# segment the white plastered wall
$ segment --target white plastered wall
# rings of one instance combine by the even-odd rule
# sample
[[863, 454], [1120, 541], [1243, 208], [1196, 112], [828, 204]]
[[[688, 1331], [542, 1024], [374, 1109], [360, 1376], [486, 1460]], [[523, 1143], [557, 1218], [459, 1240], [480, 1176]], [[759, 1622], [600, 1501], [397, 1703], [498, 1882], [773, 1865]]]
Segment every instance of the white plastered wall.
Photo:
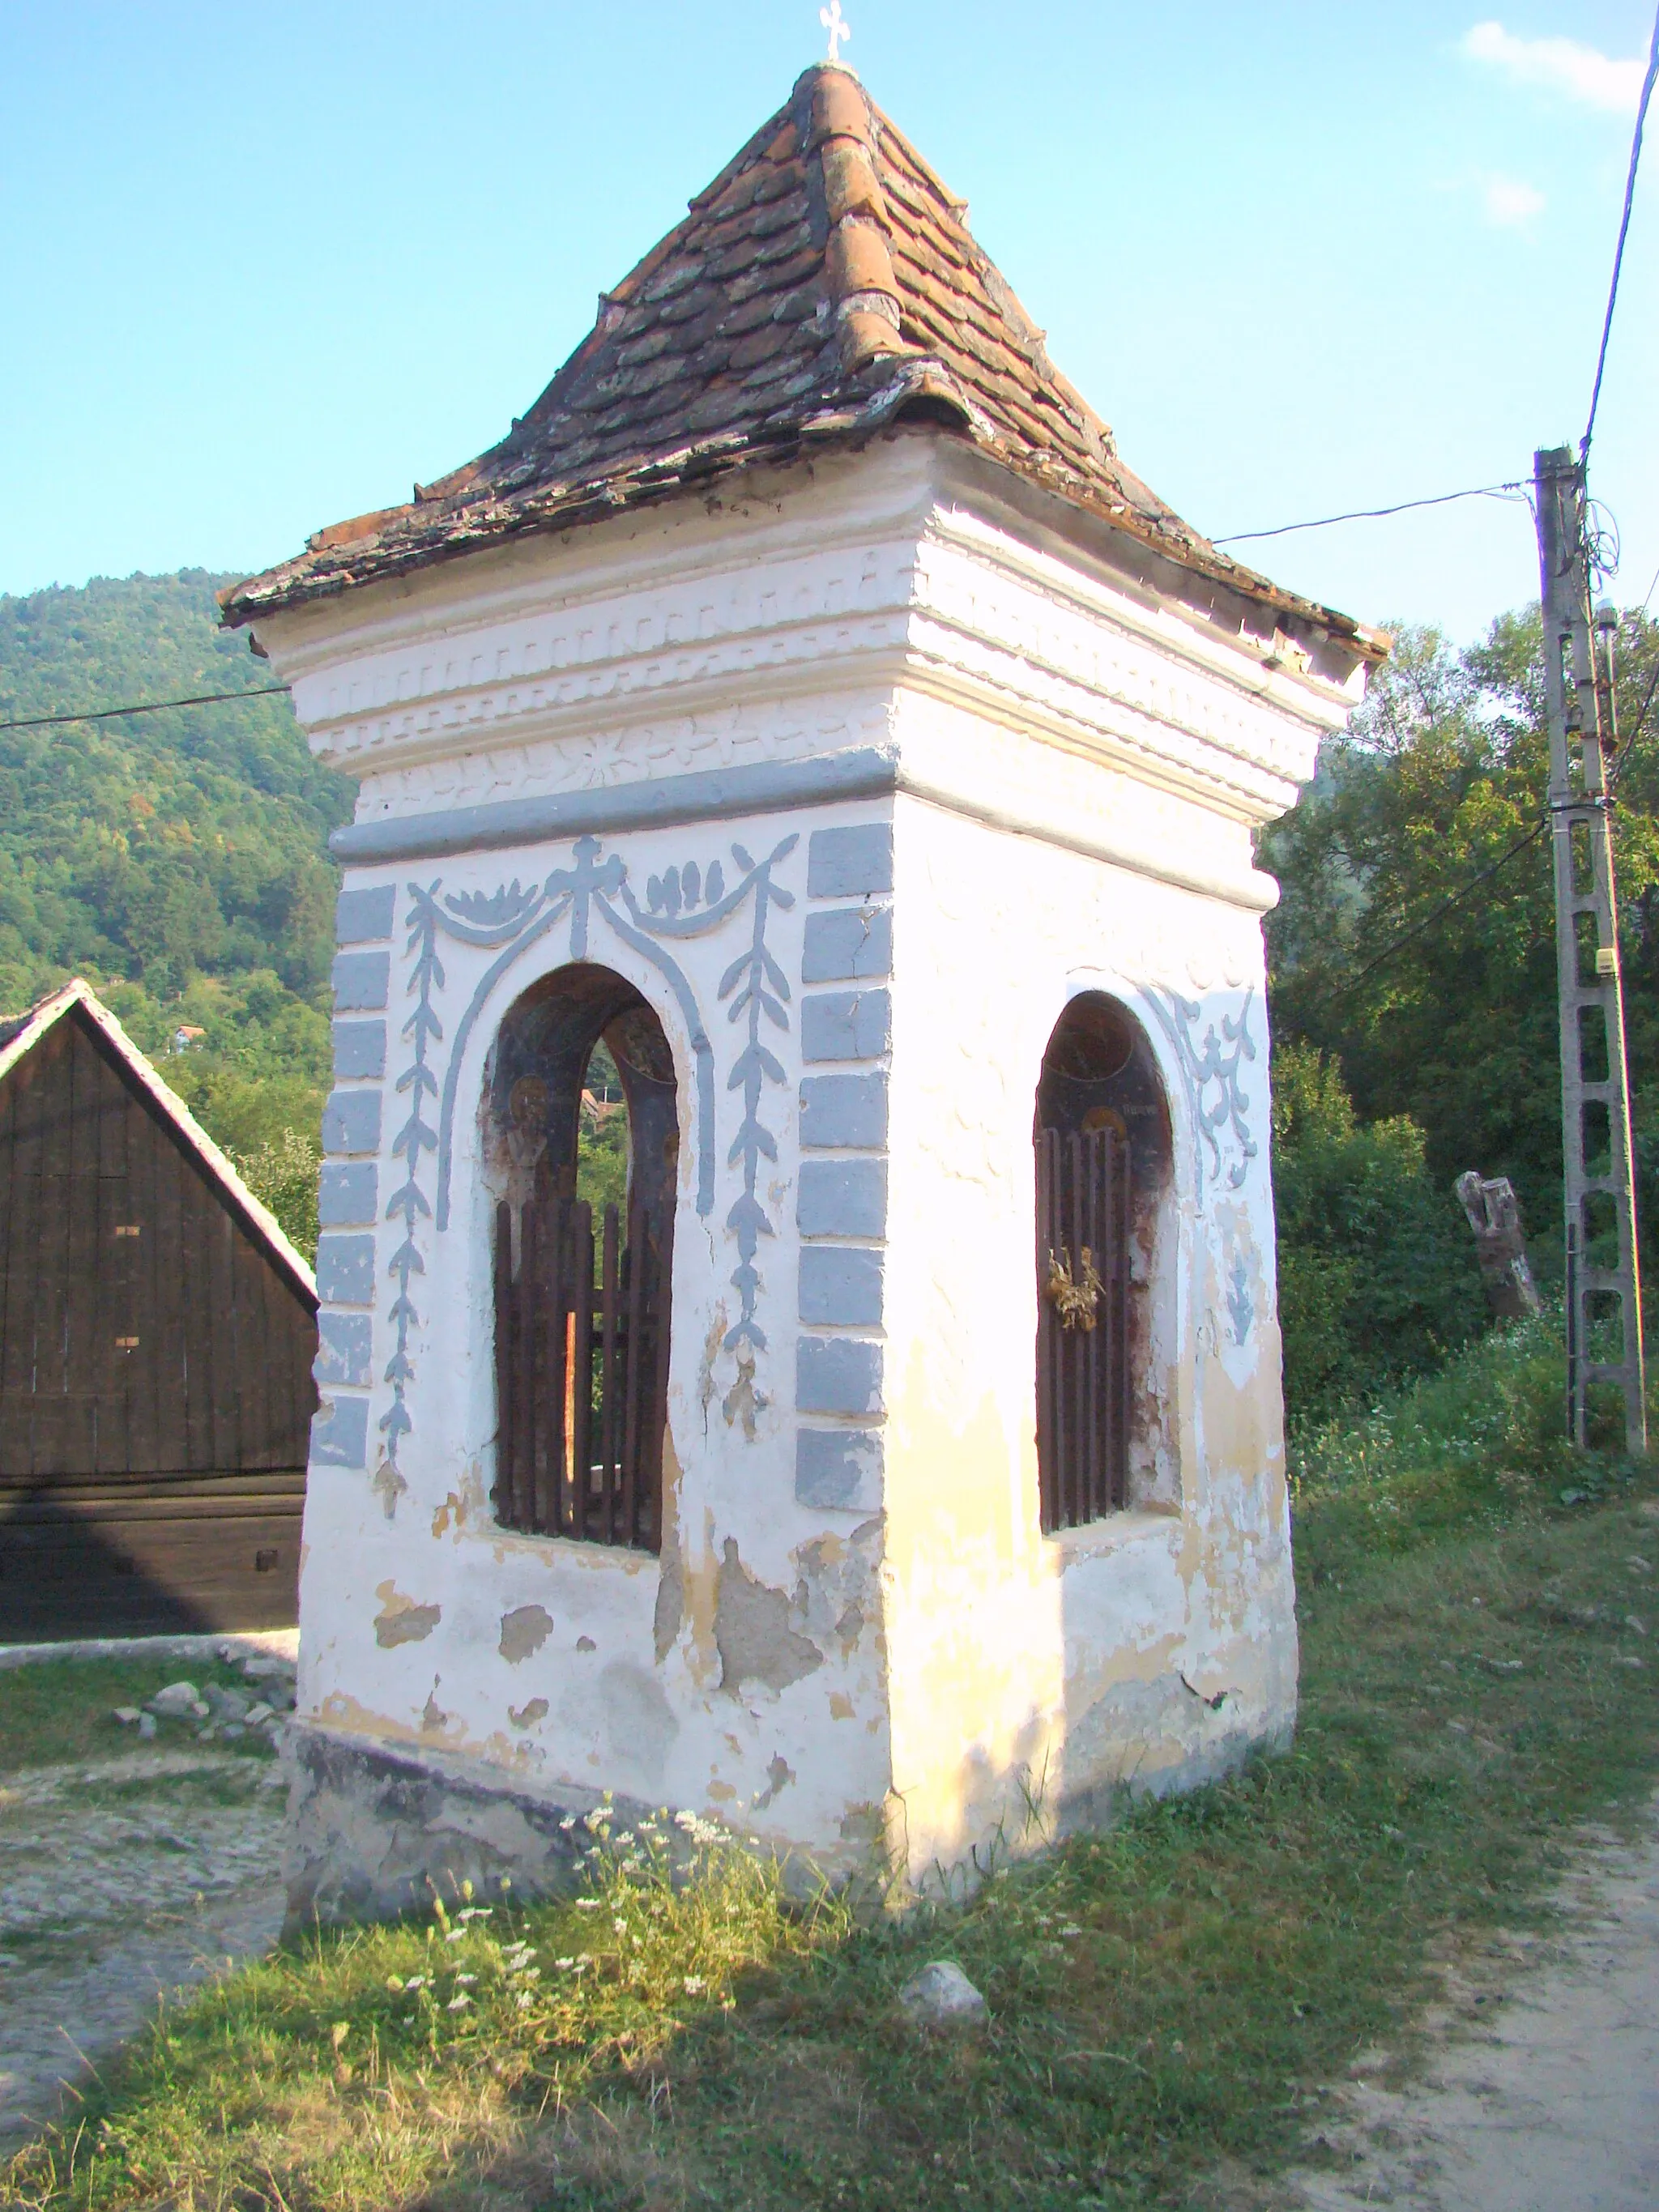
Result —
[[[301, 1583], [302, 1709], [325, 1728], [499, 1768], [514, 1786], [591, 1802], [600, 1792], [715, 1812], [745, 1830], [808, 1847], [831, 1864], [866, 1857], [885, 1796], [887, 1761], [878, 1602], [879, 1520], [863, 1511], [826, 1518], [795, 1499], [796, 1173], [799, 1148], [799, 1005], [768, 1041], [785, 1073], [765, 1086], [759, 1113], [776, 1158], [762, 1157], [755, 1194], [768, 1217], [751, 1312], [766, 1343], [748, 1370], [725, 1341], [742, 1308], [727, 1214], [744, 1177], [730, 1165], [744, 1105], [728, 1081], [738, 1034], [721, 981], [750, 939], [752, 897], [700, 938], [653, 940], [678, 972], [678, 988], [592, 903], [586, 953], [634, 983], [658, 1014], [675, 1058], [683, 1133], [674, 1249], [663, 1556], [507, 1532], [494, 1520], [493, 1213], [481, 1114], [494, 1038], [520, 995], [571, 957], [573, 916], [542, 895], [549, 930], [519, 952], [455, 934], [507, 886], [542, 886], [572, 866], [564, 843], [455, 856], [419, 871], [383, 869], [351, 872], [347, 900], [380, 897], [389, 917], [386, 1074], [335, 1090], [379, 1102], [378, 1129], [343, 1165], [374, 1170], [376, 1218], [325, 1230], [322, 1252], [325, 1343], [340, 1325], [372, 1334], [376, 1349], [346, 1382], [332, 1373], [332, 1407], [360, 1407], [363, 1446], [313, 1463]], [[769, 867], [766, 949], [799, 998], [810, 836], [870, 817], [867, 807], [628, 834], [597, 842], [644, 906], [651, 878], [717, 861], [734, 889], [744, 879], [738, 849]], [[412, 1179], [421, 1192], [412, 1231], [418, 1262], [400, 1279], [398, 1194]], [[419, 1042], [404, 1032], [419, 1008], [439, 1026], [424, 1055], [431, 1082], [409, 1082]], [[421, 916], [436, 910], [437, 977], [422, 984]], [[710, 1044], [712, 1079], [701, 1086], [689, 1003]], [[416, 1172], [410, 1176], [411, 1107], [426, 1097]], [[640, 935], [627, 907], [608, 906]]]
[[[892, 1187], [885, 1558], [896, 1850], [916, 1884], [1001, 1850], [1030, 1849], [1066, 1823], [1100, 1813], [1114, 1786], [1170, 1787], [1217, 1771], [1249, 1742], [1283, 1738], [1295, 1715], [1296, 1643], [1284, 1465], [1267, 1141], [1267, 1044], [1261, 935], [1255, 915], [914, 802], [901, 804], [896, 842], [892, 1154], [906, 1164]], [[1068, 1000], [1082, 991], [1105, 991], [1129, 1009], [1153, 1046], [1169, 1103], [1175, 1145], [1152, 1283], [1152, 1388], [1170, 1461], [1169, 1503], [1050, 1537], [1041, 1533], [1036, 1443], [1033, 1117], [1042, 1053]]]

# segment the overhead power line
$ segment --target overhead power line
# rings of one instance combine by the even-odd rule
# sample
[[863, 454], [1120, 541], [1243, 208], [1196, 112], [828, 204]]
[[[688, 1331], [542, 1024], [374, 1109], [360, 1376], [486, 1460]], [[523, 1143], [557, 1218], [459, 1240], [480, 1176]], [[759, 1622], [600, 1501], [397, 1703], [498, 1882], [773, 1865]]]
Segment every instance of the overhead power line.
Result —
[[284, 694], [289, 687], [280, 684], [168, 700], [148, 702], [82, 711], [0, 720], [0, 732], [50, 726], [78, 722], [98, 721], [188, 707]]
[[1524, 496], [1528, 488], [1525, 480], [1510, 480], [1496, 484], [1460, 490], [1370, 509], [1353, 511], [1271, 528], [1232, 534], [1210, 541], [1217, 546], [1273, 538], [1356, 520], [1384, 518], [1413, 510], [1436, 507], [1469, 498]]
[[1536, 823], [1533, 829], [1416, 924], [1391, 942], [1336, 989], [1319, 995], [1304, 1011], [1302, 1018], [1350, 994], [1358, 985], [1447, 915], [1536, 842], [1549, 826], [1547, 820]]
[[1659, 72], [1659, 15], [1656, 11], [1647, 70], [1639, 99], [1621, 216], [1587, 424], [1578, 451], [1581, 465], [1587, 459], [1594, 431], [1604, 375], [1625, 248], [1630, 225], [1646, 116]]
[[1624, 738], [1607, 778], [1610, 787], [1613, 785], [1642, 730], [1659, 686], [1659, 664], [1656, 664], [1641, 707], [1634, 721]]

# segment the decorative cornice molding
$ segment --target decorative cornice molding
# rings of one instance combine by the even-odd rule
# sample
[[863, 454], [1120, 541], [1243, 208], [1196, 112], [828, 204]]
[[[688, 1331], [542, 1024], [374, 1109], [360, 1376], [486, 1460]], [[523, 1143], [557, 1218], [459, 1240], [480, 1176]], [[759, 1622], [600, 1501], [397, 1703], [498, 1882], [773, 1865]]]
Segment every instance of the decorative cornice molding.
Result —
[[[659, 774], [653, 734], [667, 725], [753, 722], [825, 696], [922, 690], [1252, 824], [1284, 812], [1312, 769], [1320, 736], [1341, 726], [1356, 694], [1312, 675], [1286, 641], [1206, 634], [1192, 609], [1163, 608], [1016, 537], [1004, 522], [944, 503], [936, 486], [904, 512], [891, 495], [863, 509], [838, 496], [815, 532], [801, 503], [741, 536], [678, 532], [678, 562], [642, 548], [636, 570], [613, 558], [596, 574], [545, 574], [539, 605], [529, 583], [425, 608], [423, 623], [402, 608], [327, 645], [316, 637], [276, 645], [315, 752], [362, 780], [370, 808], [378, 786], [429, 765], [508, 752], [544, 788]], [[406, 783], [384, 805], [425, 803]]]
[[347, 866], [365, 866], [434, 859], [459, 852], [534, 846], [601, 832], [612, 837], [631, 830], [674, 827], [704, 820], [743, 818], [850, 800], [911, 796], [997, 830], [1026, 836], [1260, 914], [1275, 903], [1278, 887], [1261, 872], [1194, 868], [1135, 844], [1078, 830], [1077, 825], [964, 791], [907, 765], [895, 748], [866, 747], [787, 763], [771, 762], [576, 793], [514, 799], [351, 825], [333, 832], [330, 849]]

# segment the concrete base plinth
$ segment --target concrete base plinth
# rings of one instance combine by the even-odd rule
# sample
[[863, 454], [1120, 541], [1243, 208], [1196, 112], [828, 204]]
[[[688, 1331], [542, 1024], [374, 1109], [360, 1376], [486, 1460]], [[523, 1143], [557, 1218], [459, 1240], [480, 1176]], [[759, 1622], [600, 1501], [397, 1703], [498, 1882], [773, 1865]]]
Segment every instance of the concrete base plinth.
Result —
[[[516, 1900], [545, 1896], [574, 1886], [581, 1852], [592, 1840], [585, 1824], [562, 1829], [562, 1820], [592, 1810], [598, 1794], [569, 1789], [558, 1797], [512, 1787], [498, 1771], [416, 1749], [377, 1746], [303, 1722], [290, 1729], [283, 1755], [290, 1777], [289, 1826], [284, 1866], [288, 1933], [319, 1924], [388, 1919], [429, 1906], [434, 1895], [450, 1903], [469, 1881], [480, 1901], [491, 1901], [507, 1887]], [[615, 1808], [624, 1826], [651, 1808], [619, 1802]]]

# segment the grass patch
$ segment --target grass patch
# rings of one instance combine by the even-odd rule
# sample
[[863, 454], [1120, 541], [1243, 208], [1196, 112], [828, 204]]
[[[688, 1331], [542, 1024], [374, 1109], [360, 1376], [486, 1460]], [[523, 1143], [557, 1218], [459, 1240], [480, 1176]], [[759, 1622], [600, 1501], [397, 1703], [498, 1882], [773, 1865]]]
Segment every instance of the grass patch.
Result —
[[[1617, 1468], [1598, 1498], [1563, 1504], [1555, 1468], [1525, 1460], [1520, 1418], [1494, 1446], [1443, 1462], [1351, 1437], [1347, 1469], [1302, 1489], [1304, 1709], [1295, 1749], [1184, 1800], [1128, 1808], [1117, 1826], [999, 1875], [973, 1904], [861, 1929], [833, 1901], [791, 1911], [769, 1868], [709, 1844], [690, 1882], [670, 1876], [670, 1825], [596, 1844], [590, 1896], [578, 1902], [322, 1937], [180, 2003], [88, 2099], [82, 2122], [23, 2154], [0, 2185], [5, 2203], [48, 2211], [356, 2212], [492, 2206], [502, 2212], [783, 2212], [786, 2208], [1085, 2208], [1194, 2204], [1219, 2166], [1268, 2174], [1297, 2153], [1321, 2088], [1369, 2045], [1401, 2036], [1432, 1984], [1432, 1948], [1533, 1921], [1575, 1822], [1632, 1808], [1659, 1774], [1659, 1509], [1647, 1474]], [[957, 2040], [921, 2040], [904, 2026], [896, 1993], [920, 1963], [955, 1957], [990, 1999], [989, 2031]], [[1522, 1372], [1548, 1348], [1504, 1340], [1488, 1356]], [[1479, 1364], [1463, 1370], [1484, 1404], [1504, 1390]]]
[[[236, 1664], [215, 1658], [183, 1660], [175, 1655], [170, 1658], [110, 1657], [47, 1659], [0, 1670], [0, 1776], [47, 1766], [116, 1757], [125, 1752], [194, 1747], [196, 1723], [163, 1720], [153, 1741], [142, 1744], [136, 1729], [112, 1718], [114, 1707], [141, 1705], [167, 1683], [187, 1678], [203, 1690], [210, 1683], [258, 1698], [265, 1686], [248, 1680]], [[228, 1743], [216, 1735], [211, 1747], [253, 1758], [270, 1759], [272, 1747], [256, 1734]]]

